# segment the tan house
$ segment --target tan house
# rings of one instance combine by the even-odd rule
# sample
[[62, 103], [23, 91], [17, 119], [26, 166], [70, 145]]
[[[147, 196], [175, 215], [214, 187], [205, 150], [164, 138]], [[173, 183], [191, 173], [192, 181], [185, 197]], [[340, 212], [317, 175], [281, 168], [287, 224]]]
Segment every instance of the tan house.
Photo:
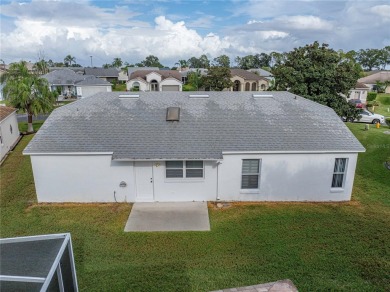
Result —
[[252, 72], [247, 71], [243, 69], [231, 69], [231, 74], [232, 76], [231, 81], [233, 82], [233, 86], [230, 89], [230, 91], [264, 91], [268, 89], [269, 87], [269, 80], [256, 74]]
[[133, 72], [132, 72], [126, 84], [127, 91], [182, 91], [182, 77], [179, 71], [173, 70], [138, 70]]
[[[375, 73], [365, 77], [358, 79], [358, 82], [362, 83], [369, 87], [370, 90], [376, 90], [376, 84], [378, 81], [383, 83], [387, 81], [388, 83], [390, 80], [390, 71], [382, 71]], [[390, 93], [390, 86], [387, 86], [385, 89], [385, 93]]]

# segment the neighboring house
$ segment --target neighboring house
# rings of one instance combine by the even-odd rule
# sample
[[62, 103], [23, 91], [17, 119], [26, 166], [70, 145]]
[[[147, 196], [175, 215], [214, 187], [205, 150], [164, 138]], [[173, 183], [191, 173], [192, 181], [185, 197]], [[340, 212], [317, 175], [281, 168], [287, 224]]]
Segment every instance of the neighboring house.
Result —
[[13, 149], [19, 138], [20, 134], [18, 127], [18, 124], [16, 114], [16, 109], [9, 107], [4, 106], [0, 106], [0, 146], [1, 152], [0, 161], [2, 161], [5, 156], [9, 151]]
[[73, 71], [78, 74], [83, 75], [84, 75], [85, 68], [83, 67], [49, 67], [49, 72], [51, 72], [57, 70], [66, 69], [64, 68], [69, 69]]
[[349, 91], [349, 95], [347, 98], [347, 100], [352, 99], [357, 99], [361, 100], [363, 104], [366, 104], [367, 100], [367, 95], [369, 88], [369, 87], [362, 83], [358, 82], [357, 82], [354, 88]]
[[158, 67], [128, 67], [128, 76], [129, 76], [134, 72], [140, 70], [145, 70], [158, 71], [161, 69]]
[[111, 92], [112, 90], [112, 84], [109, 82], [93, 76], [83, 75], [84, 79], [75, 83], [76, 90], [78, 99], [79, 98], [85, 98], [93, 95], [100, 92]]
[[243, 69], [231, 69], [231, 73], [232, 77], [231, 80], [233, 83], [233, 85], [230, 89], [230, 91], [264, 91], [268, 89], [269, 87], [269, 80], [254, 73], [247, 71]]
[[[385, 81], [390, 82], [390, 71], [381, 71], [376, 73], [375, 73], [365, 77], [358, 79], [358, 82], [362, 83], [369, 87], [370, 90], [376, 90], [376, 85], [377, 81], [384, 83]], [[390, 93], [390, 86], [387, 86], [385, 90], [385, 93]]]
[[94, 94], [98, 92], [108, 92], [112, 91], [112, 84], [108, 82], [90, 75], [81, 75], [68, 68], [61, 69], [55, 70], [44, 75], [41, 77], [46, 79], [49, 83], [51, 91], [58, 91], [62, 96], [67, 97], [71, 97], [84, 98]]
[[117, 69], [118, 71], [118, 81], [121, 81], [119, 82], [124, 83], [128, 81], [128, 75], [127, 71], [128, 70], [124, 71], [121, 69]]
[[182, 91], [182, 83], [181, 81], [182, 77], [179, 71], [173, 70], [138, 70], [133, 72], [132, 72], [126, 85], [127, 90], [136, 91]]
[[358, 155], [364, 148], [332, 109], [288, 92], [270, 92], [264, 93], [223, 91], [217, 92], [123, 92], [101, 93], [54, 110], [24, 151], [31, 159], [38, 202], [81, 202], [216, 201], [350, 201]]
[[98, 68], [94, 67], [96, 68], [85, 68], [84, 73], [86, 75], [92, 75], [103, 80], [110, 82], [116, 82], [118, 81], [119, 73], [118, 69], [114, 68]]
[[208, 72], [208, 69], [202, 68], [183, 68], [183, 70], [179, 71], [182, 77], [181, 81], [182, 81], [183, 84], [186, 84], [188, 81], [188, 75], [191, 73], [197, 72], [199, 71], [201, 76], [206, 76]]
[[274, 77], [272, 73], [263, 69], [259, 68], [254, 68], [247, 70], [248, 71], [256, 74], [260, 76], [265, 78], [270, 81], [274, 80]]

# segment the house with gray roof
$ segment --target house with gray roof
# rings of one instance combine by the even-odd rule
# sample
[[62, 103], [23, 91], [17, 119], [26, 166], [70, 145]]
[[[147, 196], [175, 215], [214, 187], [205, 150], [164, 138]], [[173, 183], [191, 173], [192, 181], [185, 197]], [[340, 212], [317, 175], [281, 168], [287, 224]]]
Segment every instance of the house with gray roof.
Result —
[[[358, 79], [358, 82], [362, 83], [369, 87], [370, 90], [377, 90], [377, 82], [385, 83], [386, 82], [390, 82], [390, 71], [381, 71], [374, 73], [362, 78]], [[385, 93], [390, 93], [390, 86], [386, 86], [384, 89]]]
[[119, 73], [118, 69], [114, 68], [106, 68], [96, 67], [92, 68], [86, 67], [84, 70], [85, 73], [83, 74], [88, 75], [92, 75], [103, 80], [110, 82], [114, 82], [118, 81]]
[[49, 83], [51, 91], [58, 91], [61, 96], [66, 98], [71, 97], [83, 98], [88, 97], [95, 94], [99, 92], [112, 92], [112, 84], [109, 82], [96, 77], [92, 75], [81, 75], [68, 68], [63, 68], [61, 69], [55, 70], [44, 75], [41, 77], [46, 79]]
[[75, 102], [54, 110], [25, 149], [23, 154], [31, 156], [38, 202], [93, 202], [208, 201], [222, 200], [229, 201], [350, 201], [358, 153], [366, 151], [332, 109], [288, 92], [226, 92], [117, 92], [99, 93], [92, 97]]

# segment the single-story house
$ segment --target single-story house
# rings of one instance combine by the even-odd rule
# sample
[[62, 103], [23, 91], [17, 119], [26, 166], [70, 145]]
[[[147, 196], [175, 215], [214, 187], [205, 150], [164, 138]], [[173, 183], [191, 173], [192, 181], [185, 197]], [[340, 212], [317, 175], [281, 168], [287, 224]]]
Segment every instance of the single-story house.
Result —
[[349, 96], [348, 94], [347, 100], [353, 99], [357, 99], [361, 100], [363, 104], [366, 104], [367, 100], [367, 95], [369, 88], [369, 87], [362, 83], [358, 82], [357, 82], [354, 88], [349, 91]]
[[231, 69], [231, 74], [232, 76], [231, 81], [233, 82], [233, 86], [230, 89], [230, 91], [264, 91], [268, 89], [269, 87], [269, 80], [256, 74], [252, 72], [247, 71], [243, 69]]
[[119, 73], [118, 69], [114, 68], [106, 68], [96, 67], [92, 68], [86, 67], [84, 71], [84, 74], [87, 75], [92, 75], [103, 80], [110, 82], [116, 82], [118, 81]]
[[266, 70], [259, 68], [253, 68], [248, 70], [246, 71], [248, 71], [256, 74], [267, 79], [267, 80], [271, 81], [275, 79], [272, 73]]
[[1, 152], [0, 160], [1, 162], [8, 152], [13, 149], [17, 142], [19, 138], [20, 134], [18, 126], [17, 118], [16, 113], [17, 109], [5, 106], [0, 106], [0, 146]]
[[132, 72], [126, 84], [127, 91], [182, 91], [182, 76], [178, 71], [174, 70], [138, 70], [133, 72]]
[[117, 92], [99, 93], [90, 98], [80, 100], [54, 110], [24, 151], [31, 159], [38, 202], [89, 202], [212, 201], [216, 200], [239, 201], [350, 201], [358, 155], [364, 148], [332, 109], [288, 92], [223, 92]]
[[[390, 71], [381, 71], [376, 73], [375, 73], [365, 77], [358, 79], [358, 83], [359, 82], [368, 86], [370, 90], [376, 90], [377, 82], [378, 81], [383, 83], [387, 81], [390, 81]], [[390, 86], [387, 86], [385, 89], [385, 93], [390, 93]]]
[[61, 69], [55, 70], [44, 75], [41, 77], [46, 79], [49, 83], [51, 91], [59, 91], [60, 95], [67, 97], [71, 97], [84, 98], [92, 95], [98, 92], [108, 92], [112, 91], [112, 85], [110, 82], [103, 80], [91, 75], [81, 75], [68, 68]]

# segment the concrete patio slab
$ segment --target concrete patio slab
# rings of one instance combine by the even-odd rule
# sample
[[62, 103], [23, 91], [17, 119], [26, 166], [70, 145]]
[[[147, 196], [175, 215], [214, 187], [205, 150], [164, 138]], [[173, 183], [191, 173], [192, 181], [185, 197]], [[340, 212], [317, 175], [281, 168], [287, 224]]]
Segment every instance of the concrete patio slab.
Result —
[[126, 232], [140, 232], [163, 231], [210, 231], [210, 226], [208, 213], [207, 202], [154, 202], [150, 203], [134, 203], [124, 230]]

